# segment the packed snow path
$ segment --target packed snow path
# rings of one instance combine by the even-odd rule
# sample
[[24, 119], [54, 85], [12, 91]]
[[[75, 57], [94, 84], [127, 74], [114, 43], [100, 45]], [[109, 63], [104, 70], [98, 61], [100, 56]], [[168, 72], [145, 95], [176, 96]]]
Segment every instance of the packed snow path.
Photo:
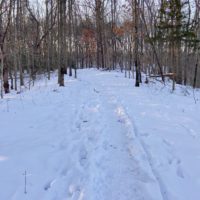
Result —
[[[17, 95], [12, 94], [0, 101], [0, 200], [186, 200], [190, 199], [195, 200], [200, 199], [200, 130], [199, 126], [200, 118], [200, 106], [198, 101], [195, 105], [192, 95], [184, 96], [185, 89], [178, 88], [177, 93], [171, 94], [167, 87], [161, 90], [161, 86], [148, 86], [144, 85], [140, 88], [135, 88], [133, 80], [124, 78], [120, 72], [103, 72], [92, 69], [90, 70], [80, 70], [78, 79], [67, 79], [65, 88], [56, 87], [56, 77], [51, 82], [39, 81], [33, 89]], [[26, 172], [26, 186], [25, 183], [25, 170]], [[199, 97], [199, 91], [196, 96]]]

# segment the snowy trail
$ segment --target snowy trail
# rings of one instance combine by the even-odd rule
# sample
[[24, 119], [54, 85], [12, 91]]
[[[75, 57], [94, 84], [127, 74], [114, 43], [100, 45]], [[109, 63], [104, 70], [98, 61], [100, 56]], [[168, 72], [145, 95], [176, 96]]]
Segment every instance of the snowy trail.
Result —
[[[141, 163], [134, 163], [130, 161], [136, 158], [139, 160], [143, 159], [142, 166], [146, 169], [146, 172], [138, 169], [132, 178], [137, 179], [142, 182], [144, 182], [148, 185], [147, 183], [150, 182], [151, 186], [155, 184], [154, 192], [157, 194], [152, 199], [161, 199], [166, 200], [168, 199], [166, 190], [164, 185], [159, 174], [156, 170], [150, 154], [147, 149], [139, 134], [139, 132], [136, 125], [127, 113], [125, 108], [119, 100], [116, 94], [114, 95], [112, 91], [108, 89], [109, 87], [109, 82], [108, 85], [103, 87], [103, 88], [99, 85], [95, 85], [98, 91], [103, 94], [102, 102], [110, 102], [108, 103], [113, 106], [107, 106], [110, 107], [114, 106], [116, 120], [122, 124], [122, 129], [121, 133], [123, 134], [122, 137], [126, 137], [126, 141], [120, 145], [124, 148], [125, 148], [128, 156], [129, 154], [129, 160], [125, 162], [125, 167], [130, 166], [134, 168], [131, 170], [135, 170], [135, 166], [139, 166], [137, 165]], [[139, 190], [139, 183], [134, 184], [137, 186], [132, 190], [137, 191], [135, 195], [132, 194], [128, 199], [132, 199], [134, 195], [134, 198], [135, 199], [146, 199], [148, 196], [142, 196], [141, 193], [145, 193]], [[134, 153], [135, 149], [138, 149], [140, 155], [139, 156]], [[124, 155], [120, 155], [120, 157], [125, 157]], [[119, 196], [115, 196], [117, 197], [111, 199], [119, 198]], [[110, 139], [115, 138], [114, 135]], [[126, 186], [130, 189], [131, 186]], [[148, 198], [151, 199], [151, 194]], [[111, 133], [114, 131], [110, 129]], [[117, 146], [119, 146], [120, 144], [118, 142]], [[148, 190], [151, 191], [152, 187]], [[118, 191], [118, 188], [114, 189]], [[139, 193], [141, 196], [138, 196]], [[120, 140], [121, 142], [124, 140]]]
[[140, 136], [140, 134], [136, 125], [133, 121], [134, 120], [130, 118], [125, 109], [118, 101], [119, 114], [122, 121], [125, 121], [125, 123], [129, 130], [127, 130], [131, 132], [130, 133], [135, 135], [145, 154], [145, 156], [147, 160], [153, 174], [155, 179], [156, 179], [159, 186], [162, 197], [163, 200], [168, 200], [167, 192], [164, 184], [161, 177], [155, 167], [150, 153], [146, 147], [145, 143], [144, 142]]
[[[81, 148], [81, 153], [80, 162], [88, 174], [89, 179], [87, 180], [88, 190], [85, 199], [134, 199], [144, 199], [148, 197], [150, 200], [152, 194], [148, 194], [148, 191], [145, 191], [145, 187], [148, 187], [148, 183], [156, 186], [157, 188], [156, 182], [144, 169], [140, 169], [140, 163], [134, 159], [134, 155], [131, 152], [131, 148], [135, 144], [129, 141], [131, 135], [127, 134], [128, 128], [121, 123], [121, 116], [118, 109], [119, 107], [112, 103], [114, 102], [104, 94], [102, 96], [103, 90], [98, 84], [95, 84], [86, 82], [85, 87], [89, 87], [86, 90], [95, 92], [92, 96], [90, 93], [90, 100], [82, 106], [82, 111], [76, 126], [81, 134], [86, 134], [86, 141], [87, 148]], [[94, 111], [94, 116], [88, 115], [89, 111]], [[140, 148], [137, 143], [135, 148]], [[155, 196], [151, 199], [158, 199]], [[94, 161], [93, 163], [89, 163], [88, 161]], [[156, 195], [160, 195], [158, 190]], [[95, 126], [97, 130], [93, 130]], [[94, 137], [97, 137], [95, 142]], [[91, 146], [88, 148], [89, 143]]]
[[[140, 88], [133, 88], [133, 81], [123, 78], [123, 74], [115, 72], [103, 72], [91, 69], [92, 70], [80, 70], [78, 80], [68, 79], [64, 88], [56, 86], [56, 78], [48, 83], [39, 82], [32, 91], [23, 92], [21, 96], [12, 94], [0, 103], [0, 200], [117, 200], [178, 200], [199, 199], [200, 195], [199, 191], [200, 183], [199, 173], [200, 163], [200, 153], [199, 116], [192, 116], [194, 111], [200, 111], [200, 105], [191, 105], [191, 98], [185, 98], [185, 103], [174, 106], [163, 93], [156, 95], [156, 91], [144, 87]], [[24, 194], [24, 174], [27, 170], [27, 194]], [[170, 97], [176, 100], [184, 98], [175, 94]]]

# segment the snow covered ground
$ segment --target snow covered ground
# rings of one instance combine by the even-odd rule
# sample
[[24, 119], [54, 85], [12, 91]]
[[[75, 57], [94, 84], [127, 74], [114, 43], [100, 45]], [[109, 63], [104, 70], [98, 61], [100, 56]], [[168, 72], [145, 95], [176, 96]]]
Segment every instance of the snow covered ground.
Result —
[[158, 83], [143, 84], [140, 88], [135, 88], [133, 80], [124, 78], [124, 74], [117, 72], [98, 71], [94, 69], [78, 70], [78, 80], [66, 77], [66, 86], [62, 88], [58, 87], [56, 77], [48, 82], [40, 80], [35, 87], [20, 94], [10, 94], [0, 101], [0, 200], [200, 200], [200, 91], [195, 92], [196, 105], [193, 96], [193, 91], [189, 88], [178, 86], [175, 92], [171, 94], [169, 85], [164, 87]]

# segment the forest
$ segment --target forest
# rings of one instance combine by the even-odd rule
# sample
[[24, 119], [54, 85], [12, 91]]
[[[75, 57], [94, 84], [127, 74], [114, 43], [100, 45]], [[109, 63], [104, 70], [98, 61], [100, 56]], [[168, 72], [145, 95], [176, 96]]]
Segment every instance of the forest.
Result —
[[28, 78], [28, 88], [32, 86], [38, 74], [45, 74], [49, 80], [51, 77], [51, 73], [57, 70], [58, 74], [58, 82], [60, 86], [64, 86], [64, 74], [77, 77], [77, 69], [90, 68], [94, 67], [98, 69], [111, 70], [118, 68], [125, 72], [125, 76], [131, 78], [136, 76], [135, 82], [135, 86], [139, 86], [141, 82], [141, 74], [144, 73], [148, 77], [160, 77], [164, 83], [166, 76], [172, 79], [178, 84], [189, 85], [195, 88], [200, 86], [200, 72], [199, 68], [200, 52], [200, 0], [160, 0], [156, 1], [152, 0], [45, 0], [41, 1], [37, 0], [0, 0], [0, 55], [1, 69], [0, 73], [1, 81], [1, 97], [12, 90], [17, 90], [24, 86], [24, 77]]
[[200, 200], [200, 43], [200, 0], [0, 0], [0, 141], [0, 200]]

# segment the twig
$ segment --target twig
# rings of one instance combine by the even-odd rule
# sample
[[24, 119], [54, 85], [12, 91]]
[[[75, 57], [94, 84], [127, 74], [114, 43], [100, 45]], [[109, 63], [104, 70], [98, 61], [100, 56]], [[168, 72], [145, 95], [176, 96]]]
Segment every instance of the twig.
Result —
[[27, 176], [26, 169], [23, 175], [24, 175], [24, 194], [27, 194]]

